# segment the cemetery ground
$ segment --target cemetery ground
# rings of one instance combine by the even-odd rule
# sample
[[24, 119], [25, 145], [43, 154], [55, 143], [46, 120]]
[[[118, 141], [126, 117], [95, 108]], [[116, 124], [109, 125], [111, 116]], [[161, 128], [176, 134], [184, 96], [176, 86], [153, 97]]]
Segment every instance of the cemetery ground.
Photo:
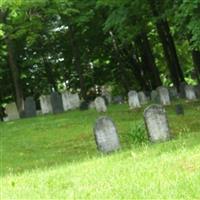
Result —
[[155, 198], [162, 199], [173, 199], [177, 198], [186, 199], [200, 199], [200, 106], [199, 102], [191, 103], [184, 103], [185, 116], [177, 116], [175, 112], [175, 103], [166, 108], [173, 139], [167, 142], [152, 144], [145, 137], [143, 121], [143, 108], [132, 111], [128, 110], [128, 105], [113, 105], [108, 107], [108, 111], [105, 115], [111, 117], [115, 123], [120, 137], [121, 149], [117, 152], [105, 156], [97, 151], [93, 133], [93, 127], [96, 120], [101, 115], [94, 110], [82, 111], [72, 111], [57, 115], [49, 115], [3, 123], [0, 124], [1, 158], [1, 167], [0, 186], [1, 199], [102, 199], [128, 199], [132, 198], [139, 199], [151, 199]]

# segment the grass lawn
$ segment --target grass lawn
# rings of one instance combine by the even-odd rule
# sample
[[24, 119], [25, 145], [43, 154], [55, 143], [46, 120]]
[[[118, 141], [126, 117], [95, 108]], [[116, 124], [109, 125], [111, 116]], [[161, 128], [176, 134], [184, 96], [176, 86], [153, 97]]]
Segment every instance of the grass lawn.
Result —
[[0, 123], [0, 139], [1, 143], [0, 150], [1, 155], [0, 182], [0, 192], [2, 200], [11, 199], [80, 199], [151, 199], [155, 198], [160, 199], [200, 199], [200, 102], [196, 102], [191, 104], [184, 103], [185, 111], [185, 116], [176, 116], [174, 105], [166, 108], [173, 137], [172, 140], [164, 143], [152, 144], [148, 142], [134, 144], [129, 135], [133, 131], [133, 127], [143, 120], [143, 108], [136, 111], [129, 111], [128, 105], [110, 105], [107, 115], [113, 119], [117, 127], [120, 137], [122, 147], [120, 151], [109, 155], [103, 155], [96, 150], [96, 146], [93, 134], [93, 126], [96, 119], [99, 115], [95, 110], [83, 111], [73, 111], [57, 115], [40, 116], [36, 118], [26, 119], [10, 122]]

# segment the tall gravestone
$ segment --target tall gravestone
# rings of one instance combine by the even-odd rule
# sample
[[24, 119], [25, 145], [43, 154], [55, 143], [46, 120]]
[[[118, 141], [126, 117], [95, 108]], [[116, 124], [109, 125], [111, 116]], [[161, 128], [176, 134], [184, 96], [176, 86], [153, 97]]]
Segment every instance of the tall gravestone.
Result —
[[52, 108], [50, 95], [44, 95], [40, 96], [40, 105], [42, 113], [43, 114], [48, 114], [53, 112], [53, 109]]
[[97, 146], [98, 150], [104, 153], [107, 153], [118, 150], [120, 147], [120, 143], [116, 128], [113, 122], [110, 118], [106, 117], [100, 117], [96, 122], [94, 127], [94, 131], [95, 139]]
[[165, 110], [161, 105], [152, 105], [148, 107], [147, 107], [144, 112], [144, 116], [145, 122], [147, 129], [150, 141], [154, 142], [161, 141], [165, 141], [170, 139], [170, 132], [167, 118]]
[[28, 97], [25, 99], [24, 106], [24, 111], [25, 117], [35, 117], [36, 115], [36, 104], [33, 97]]
[[78, 93], [74, 93], [76, 94], [71, 94], [70, 98], [71, 106], [72, 104], [72, 109], [76, 109], [80, 107], [80, 101], [81, 103]]
[[171, 104], [170, 99], [169, 92], [167, 88], [162, 86], [161, 86], [157, 88], [158, 94], [159, 94], [160, 102], [162, 105], [170, 105]]
[[55, 114], [62, 113], [64, 111], [63, 106], [63, 104], [62, 99], [60, 94], [56, 92], [52, 92], [51, 95], [51, 102], [54, 115]]
[[94, 102], [95, 103], [95, 107], [97, 111], [98, 112], [106, 112], [107, 110], [107, 108], [104, 98], [100, 97], [97, 97]]
[[20, 118], [19, 113], [17, 109], [17, 107], [15, 103], [9, 103], [11, 104], [7, 104], [5, 108], [5, 112], [7, 115], [8, 122], [10, 120], [16, 120]]
[[196, 96], [195, 92], [194, 87], [190, 85], [186, 85], [185, 88], [185, 95], [186, 99], [191, 100], [196, 100]]
[[140, 103], [141, 104], [143, 105], [148, 103], [148, 99], [146, 95], [143, 91], [139, 91], [141, 92], [138, 92], [138, 95]]
[[78, 94], [73, 94], [67, 91], [63, 92], [62, 95], [63, 107], [65, 111], [76, 109], [80, 107], [80, 100]]
[[128, 94], [128, 101], [129, 107], [130, 109], [139, 108], [141, 107], [138, 95], [139, 94], [135, 91], [130, 91]]
[[157, 91], [158, 90], [153, 90], [151, 93], [151, 101], [155, 103], [160, 103], [159, 95]]

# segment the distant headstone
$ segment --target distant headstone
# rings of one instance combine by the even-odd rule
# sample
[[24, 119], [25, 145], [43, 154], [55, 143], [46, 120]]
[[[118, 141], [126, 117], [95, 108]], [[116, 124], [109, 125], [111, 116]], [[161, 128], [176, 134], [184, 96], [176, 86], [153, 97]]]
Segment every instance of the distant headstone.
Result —
[[191, 100], [196, 100], [197, 99], [196, 96], [195, 92], [194, 87], [190, 85], [186, 85], [185, 88], [185, 93], [186, 99]]
[[109, 105], [112, 101], [112, 96], [111, 95], [107, 90], [103, 89], [102, 90], [102, 96], [106, 98], [106, 101]]
[[11, 104], [7, 104], [5, 108], [5, 111], [7, 115], [8, 121], [11, 120], [15, 120], [20, 118], [19, 113], [18, 111], [15, 103], [9, 103]]
[[148, 103], [148, 99], [146, 95], [143, 91], [140, 91], [138, 94], [139, 100], [141, 105], [142, 104], [143, 105]]
[[60, 94], [56, 92], [52, 92], [51, 95], [51, 102], [54, 115], [55, 114], [62, 113], [64, 111], [63, 106], [62, 99]]
[[128, 101], [129, 107], [130, 109], [139, 108], [141, 107], [138, 95], [139, 94], [135, 91], [130, 91], [128, 94]]
[[106, 117], [100, 117], [99, 120], [98, 118], [94, 127], [94, 131], [95, 139], [97, 146], [98, 150], [104, 153], [107, 153], [118, 150], [120, 148], [120, 144], [116, 128], [113, 122], [110, 118]]
[[157, 88], [158, 94], [159, 94], [160, 102], [162, 105], [170, 105], [171, 104], [170, 100], [169, 93], [168, 89], [165, 87], [161, 86]]
[[98, 112], [106, 112], [107, 110], [106, 104], [104, 98], [102, 97], [97, 97], [94, 102], [95, 103], [95, 107], [97, 111]]
[[53, 112], [53, 109], [52, 108], [50, 95], [44, 95], [40, 96], [40, 105], [42, 113], [43, 114], [48, 114]]
[[160, 103], [159, 95], [157, 91], [155, 90], [154, 89], [151, 93], [151, 101], [154, 103]]
[[148, 107], [147, 107], [144, 112], [144, 116], [145, 122], [147, 129], [150, 141], [154, 142], [161, 141], [165, 141], [170, 139], [170, 132], [167, 118], [165, 110], [161, 105], [152, 105]]
[[184, 115], [184, 109], [182, 104], [177, 104], [176, 107], [176, 114], [179, 115]]
[[83, 101], [80, 103], [80, 107], [79, 107], [81, 111], [88, 110], [89, 106], [89, 103], [87, 101]]
[[72, 109], [76, 109], [80, 107], [80, 101], [81, 103], [78, 93], [74, 93], [76, 94], [71, 94], [70, 96], [70, 100], [72, 108]]
[[123, 97], [119, 95], [118, 96], [114, 96], [112, 100], [114, 104], [123, 104], [124, 100], [123, 102]]
[[25, 99], [24, 106], [24, 111], [25, 117], [35, 117], [36, 115], [36, 104], [33, 97], [28, 97]]
[[200, 84], [195, 86], [194, 87], [195, 93], [197, 98], [200, 99]]
[[177, 99], [178, 95], [178, 91], [177, 91], [176, 87], [169, 87], [169, 91], [170, 99], [172, 100]]
[[89, 109], [94, 109], [95, 108], [95, 104], [94, 101], [90, 101], [92, 102], [89, 102]]
[[188, 85], [184, 82], [182, 82], [181, 84], [180, 82], [179, 90], [179, 94], [180, 98], [185, 98], [186, 97], [185, 90], [185, 86]]

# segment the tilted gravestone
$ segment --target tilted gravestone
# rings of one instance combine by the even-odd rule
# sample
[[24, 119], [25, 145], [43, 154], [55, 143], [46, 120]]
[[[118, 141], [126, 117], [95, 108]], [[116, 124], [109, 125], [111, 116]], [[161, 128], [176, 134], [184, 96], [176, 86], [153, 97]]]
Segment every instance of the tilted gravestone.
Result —
[[160, 103], [159, 95], [157, 91], [155, 90], [154, 89], [151, 93], [151, 101], [155, 103]]
[[19, 113], [17, 109], [17, 107], [15, 103], [9, 103], [11, 104], [7, 104], [5, 108], [5, 112], [7, 115], [8, 121], [11, 120], [15, 120], [20, 118]]
[[138, 95], [139, 94], [135, 91], [130, 91], [128, 94], [128, 101], [129, 107], [130, 109], [139, 108], [141, 107]]
[[167, 118], [165, 110], [161, 105], [150, 105], [152, 106], [147, 107], [144, 112], [144, 116], [145, 122], [149, 137], [150, 141], [154, 142], [161, 141], [165, 141], [170, 139], [170, 132]]
[[191, 100], [196, 100], [197, 99], [196, 96], [195, 92], [194, 87], [190, 85], [186, 85], [185, 88], [185, 95], [186, 99]]
[[103, 97], [97, 97], [94, 102], [95, 103], [95, 107], [98, 113], [99, 112], [106, 112], [107, 111], [107, 107], [105, 101]]
[[96, 122], [94, 127], [94, 131], [95, 139], [97, 146], [98, 150], [104, 153], [107, 153], [118, 150], [120, 147], [120, 143], [116, 128], [113, 122], [110, 118], [106, 117], [100, 117]]
[[195, 93], [197, 98], [200, 99], [200, 84], [195, 86], [194, 85]]
[[44, 95], [40, 96], [40, 105], [42, 113], [43, 114], [47, 114], [52, 113], [53, 109], [52, 108], [50, 95]]
[[51, 102], [54, 115], [55, 114], [61, 113], [64, 112], [62, 99], [60, 94], [56, 92], [52, 92], [51, 95]]
[[160, 102], [162, 105], [170, 105], [171, 104], [170, 100], [169, 93], [168, 89], [165, 87], [161, 86], [157, 88], [158, 94], [159, 94]]
[[169, 90], [170, 99], [173, 100], [178, 98], [178, 92], [176, 88], [177, 87], [169, 87], [168, 91]]
[[24, 111], [25, 117], [35, 117], [36, 115], [36, 104], [33, 97], [28, 97], [25, 99], [24, 106]]
[[146, 95], [143, 91], [139, 91], [141, 92], [138, 92], [138, 95], [140, 103], [141, 104], [143, 105], [148, 103], [148, 99]]
[[176, 107], [176, 114], [179, 115], [184, 115], [184, 109], [182, 104], [177, 104]]

